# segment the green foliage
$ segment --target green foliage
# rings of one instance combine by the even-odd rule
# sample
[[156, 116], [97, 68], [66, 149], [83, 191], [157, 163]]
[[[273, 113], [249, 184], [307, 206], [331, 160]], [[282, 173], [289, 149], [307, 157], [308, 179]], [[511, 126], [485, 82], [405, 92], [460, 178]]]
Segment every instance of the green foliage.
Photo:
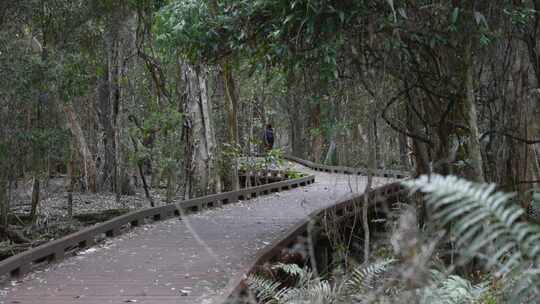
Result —
[[[318, 0], [273, 1], [257, 0], [230, 0], [217, 2], [205, 0], [175, 0], [159, 11], [155, 27], [159, 44], [166, 49], [175, 50], [193, 62], [215, 62], [226, 56], [243, 56], [255, 63], [265, 62], [267, 66], [280, 65], [289, 68], [293, 67], [297, 69], [303, 65], [318, 62], [322, 78], [333, 79], [337, 78], [337, 51], [345, 42], [341, 35], [347, 25], [366, 13], [367, 7], [365, 1], [355, 1], [348, 5]], [[298, 47], [309, 49], [311, 51], [297, 52]]]
[[280, 286], [280, 282], [276, 282], [272, 280], [265, 278], [261, 276], [250, 274], [246, 280], [248, 285], [250, 289], [254, 291], [259, 303], [271, 304], [275, 304], [279, 303]]
[[540, 193], [536, 190], [531, 193], [532, 194], [531, 201], [528, 207], [527, 213], [528, 217], [529, 220], [538, 224], [540, 224]]
[[162, 46], [175, 49], [190, 60], [195, 62], [203, 60], [212, 56], [211, 52], [217, 52], [222, 42], [222, 36], [226, 33], [219, 33], [218, 29], [217, 19], [212, 18], [208, 1], [190, 0], [179, 0], [171, 3], [163, 8], [158, 15], [155, 27], [157, 34], [157, 40]]
[[288, 169], [286, 172], [290, 179], [296, 179], [301, 178], [305, 176], [305, 174], [291, 169]]
[[89, 91], [89, 82], [90, 76], [87, 68], [89, 64], [85, 58], [79, 54], [73, 53], [71, 54], [67, 54], [52, 67], [51, 66], [52, 81], [54, 81], [60, 99], [66, 102], [71, 102], [73, 98], [83, 96]]
[[495, 184], [477, 184], [452, 176], [445, 176], [434, 175], [423, 176], [418, 179], [403, 182], [413, 190], [423, 192], [433, 221], [444, 227], [451, 223], [452, 232], [456, 239], [456, 245], [465, 257], [479, 257], [484, 259], [488, 266], [496, 266], [500, 273], [506, 275], [508, 284], [513, 286], [509, 291], [512, 301], [520, 302], [524, 300], [539, 299], [540, 274], [537, 270], [540, 266], [540, 226], [521, 221], [524, 211], [518, 206], [508, 201], [513, 195], [495, 191]]
[[397, 261], [393, 259], [387, 259], [381, 261], [372, 263], [365, 266], [358, 267], [352, 271], [352, 276], [346, 284], [352, 293], [365, 293], [373, 290], [380, 287], [381, 279], [391, 268]]
[[338, 304], [361, 303], [404, 303], [408, 301], [421, 304], [435, 304], [498, 303], [492, 301], [497, 301], [486, 282], [474, 285], [468, 280], [456, 275], [448, 276], [441, 272], [432, 269], [428, 285], [421, 288], [409, 290], [397, 288], [384, 290], [386, 283], [386, 278], [393, 280], [389, 276], [398, 268], [394, 267], [397, 261], [392, 259], [389, 259], [358, 267], [352, 271], [352, 275], [347, 275], [332, 282], [313, 277], [313, 273], [307, 269], [294, 265], [277, 264], [271, 267], [274, 270], [280, 270], [295, 280], [293, 286], [285, 287], [279, 282], [259, 275], [249, 275], [246, 281], [250, 289], [254, 291], [259, 303], [277, 304], [316, 303], [324, 304], [331, 303]]
[[232, 178], [237, 178], [234, 173], [234, 169], [237, 165], [239, 170], [249, 171], [253, 171], [255, 169], [250, 167], [248, 163], [242, 162], [238, 163], [238, 158], [242, 156], [242, 151], [240, 146], [236, 144], [231, 144], [225, 142], [220, 145], [218, 149], [218, 156], [217, 163], [220, 176], [225, 177], [228, 181], [232, 183]]
[[250, 274], [246, 281], [250, 289], [254, 291], [259, 303], [270, 304], [281, 304], [310, 303], [319, 304], [334, 303], [338, 292], [331, 286], [329, 282], [316, 279], [310, 271], [293, 264], [277, 264], [272, 266], [272, 269], [279, 270], [296, 279], [296, 284], [291, 287], [281, 287], [281, 283], [263, 277], [258, 275]]
[[510, 17], [513, 24], [517, 25], [521, 29], [525, 28], [531, 24], [531, 20], [538, 12], [533, 9], [532, 9], [525, 7], [517, 6], [513, 6], [504, 10], [504, 13]]
[[265, 165], [267, 168], [273, 165], [278, 167], [282, 166], [284, 162], [283, 151], [280, 149], [272, 149], [265, 154]]
[[431, 274], [431, 282], [430, 286], [425, 287], [417, 291], [419, 298], [419, 303], [426, 304], [457, 304], [478, 303], [479, 300], [484, 297], [488, 289], [487, 287], [487, 283], [483, 283], [476, 285], [471, 284], [471, 282], [459, 276], [455, 275], [447, 276], [440, 272], [432, 269]]
[[141, 129], [133, 127], [130, 132], [134, 138], [146, 139], [155, 138], [154, 144], [150, 148], [143, 146], [138, 147], [138, 154], [132, 154], [131, 159], [134, 163], [146, 159], [153, 159], [161, 170], [165, 170], [168, 172], [176, 172], [183, 156], [182, 141], [182, 126], [184, 117], [182, 113], [178, 112], [175, 106], [172, 105], [162, 110], [150, 112], [142, 123]]
[[353, 296], [358, 295], [374, 288], [384, 274], [388, 272], [395, 260], [385, 260], [365, 266], [361, 266], [354, 270], [352, 276], [334, 284], [330, 283], [329, 281], [316, 278], [311, 271], [306, 268], [301, 268], [297, 265], [293, 264], [285, 264], [279, 263], [272, 266], [272, 270], [280, 270], [290, 277], [295, 279], [293, 286], [288, 287], [284, 287], [279, 283], [261, 276], [252, 274], [247, 278], [247, 284], [255, 293], [260, 303], [276, 304], [315, 303], [321, 304], [334, 303], [351, 303]]

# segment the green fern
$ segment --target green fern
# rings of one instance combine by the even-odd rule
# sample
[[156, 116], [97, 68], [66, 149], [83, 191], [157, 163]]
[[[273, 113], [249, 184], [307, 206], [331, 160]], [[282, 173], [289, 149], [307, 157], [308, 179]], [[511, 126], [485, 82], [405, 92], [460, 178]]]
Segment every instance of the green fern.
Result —
[[[414, 191], [420, 191], [424, 193], [433, 221], [445, 225], [452, 223], [453, 232], [457, 240], [456, 244], [467, 257], [475, 256], [485, 258], [489, 266], [497, 265], [500, 273], [507, 274], [512, 270], [519, 269], [520, 277], [512, 279], [516, 282], [513, 291], [512, 299], [519, 302], [538, 299], [540, 278], [538, 272], [534, 271], [540, 267], [540, 227], [520, 220], [525, 213], [519, 206], [509, 203], [509, 199], [514, 195], [495, 191], [495, 184], [477, 184], [452, 176], [445, 176], [433, 175], [423, 176], [418, 179], [402, 182]], [[489, 257], [483, 252], [490, 252]]]
[[312, 272], [304, 271], [297, 271], [302, 268], [297, 268], [292, 265], [279, 264], [275, 266], [276, 268], [290, 270], [295, 277], [299, 275], [299, 282], [303, 282], [294, 287], [284, 287], [280, 288], [281, 284], [254, 274], [249, 275], [246, 281], [249, 287], [254, 293], [260, 303], [267, 304], [306, 304], [310, 303], [317, 304], [325, 304], [334, 303], [338, 294], [328, 282], [323, 280], [312, 279]]
[[256, 275], [250, 275], [247, 280], [248, 286], [254, 291], [260, 303], [271, 304], [320, 304], [343, 303], [351, 303], [352, 296], [360, 296], [364, 293], [369, 292], [376, 288], [377, 284], [381, 283], [381, 279], [392, 267], [396, 260], [390, 259], [359, 267], [353, 270], [351, 276], [336, 284], [332, 285], [327, 281], [314, 278], [313, 273], [306, 268], [301, 268], [297, 265], [293, 264], [285, 264], [279, 263], [272, 266], [272, 269], [279, 270], [297, 279], [297, 284], [293, 287], [286, 287], [280, 288], [280, 283], [272, 281]]
[[311, 281], [313, 277], [313, 273], [306, 267], [302, 268], [296, 264], [291, 264], [277, 263], [270, 267], [274, 270], [279, 270], [283, 272], [288, 276], [296, 278], [296, 282], [295, 286], [299, 287], [301, 286], [305, 286]]
[[361, 266], [353, 270], [351, 278], [347, 280], [346, 285], [352, 293], [362, 293], [367, 292], [376, 288], [379, 284], [382, 277], [391, 269], [393, 265], [396, 261], [395, 259], [388, 259], [378, 262], [372, 263], [366, 266]]
[[251, 274], [247, 277], [246, 282], [250, 290], [254, 292], [256, 297], [259, 301], [259, 303], [266, 304], [279, 304], [279, 294], [284, 291], [280, 287], [280, 283], [271, 280], [255, 274]]
[[442, 273], [432, 269], [432, 284], [417, 291], [419, 302], [421, 304], [457, 304], [476, 303], [484, 294], [488, 290], [487, 283], [482, 283], [478, 285], [474, 285], [469, 281], [459, 276], [455, 275], [446, 276]]
[[540, 193], [535, 191], [532, 194], [532, 199], [529, 206], [527, 211], [529, 220], [535, 223], [539, 224], [540, 222]]
[[303, 288], [298, 288], [290, 289], [283, 293], [280, 297], [280, 304], [327, 304], [336, 303], [337, 298], [338, 294], [334, 288], [329, 282], [325, 281], [313, 280], [308, 285]]
[[307, 275], [308, 274], [308, 270], [302, 268], [296, 264], [291, 264], [277, 263], [273, 265], [272, 265], [271, 269], [276, 270], [280, 270], [284, 272], [286, 274], [290, 276], [302, 277]]

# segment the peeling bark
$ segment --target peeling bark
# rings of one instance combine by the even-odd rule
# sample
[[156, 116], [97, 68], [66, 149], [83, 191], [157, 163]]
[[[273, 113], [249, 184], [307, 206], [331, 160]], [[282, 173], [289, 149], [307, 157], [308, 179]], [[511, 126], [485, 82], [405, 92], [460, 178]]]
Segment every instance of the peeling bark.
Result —
[[186, 116], [184, 138], [186, 145], [185, 162], [184, 167], [186, 175], [185, 179], [184, 199], [220, 192], [221, 187], [216, 168], [215, 150], [216, 146], [213, 128], [211, 124], [210, 109], [210, 101], [207, 90], [207, 73], [204, 67], [200, 66], [185, 65], [183, 70], [184, 74], [184, 79], [187, 85], [187, 98], [184, 112]]

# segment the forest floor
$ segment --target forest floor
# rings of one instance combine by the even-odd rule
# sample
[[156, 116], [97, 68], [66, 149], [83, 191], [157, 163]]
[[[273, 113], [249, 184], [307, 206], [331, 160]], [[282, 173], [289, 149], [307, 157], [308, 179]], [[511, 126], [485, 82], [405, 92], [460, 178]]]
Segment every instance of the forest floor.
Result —
[[[31, 205], [31, 182], [19, 182], [18, 187], [12, 190], [11, 201], [11, 207], [10, 230], [17, 232], [24, 240], [19, 239], [0, 242], [0, 260], [51, 240], [59, 238], [96, 223], [105, 221], [111, 218], [133, 210], [150, 206], [141, 189], [137, 189], [135, 195], [122, 196], [120, 202], [116, 202], [115, 193], [87, 193], [73, 192], [73, 218], [69, 218], [67, 195], [64, 186], [64, 177], [50, 178], [42, 189], [37, 221], [34, 225], [29, 225]], [[151, 190], [157, 205], [164, 204], [160, 191]]]

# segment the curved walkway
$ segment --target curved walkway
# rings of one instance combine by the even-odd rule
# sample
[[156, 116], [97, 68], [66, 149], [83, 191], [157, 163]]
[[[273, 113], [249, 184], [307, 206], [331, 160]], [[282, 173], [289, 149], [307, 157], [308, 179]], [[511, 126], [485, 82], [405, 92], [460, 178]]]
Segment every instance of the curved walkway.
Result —
[[[0, 303], [40, 304], [89, 303], [99, 304], [112, 303], [191, 303], [211, 303], [229, 283], [229, 279], [255, 259], [257, 252], [269, 244], [282, 233], [314, 210], [332, 204], [337, 200], [364, 191], [366, 177], [317, 172], [295, 164], [297, 170], [316, 175], [315, 184], [242, 202], [185, 216], [181, 220], [176, 218], [139, 227], [104, 244], [88, 249], [75, 257], [69, 258], [42, 271], [32, 273], [20, 281], [15, 281], [3, 289], [0, 295]], [[383, 185], [391, 180], [376, 177], [374, 186]]]

